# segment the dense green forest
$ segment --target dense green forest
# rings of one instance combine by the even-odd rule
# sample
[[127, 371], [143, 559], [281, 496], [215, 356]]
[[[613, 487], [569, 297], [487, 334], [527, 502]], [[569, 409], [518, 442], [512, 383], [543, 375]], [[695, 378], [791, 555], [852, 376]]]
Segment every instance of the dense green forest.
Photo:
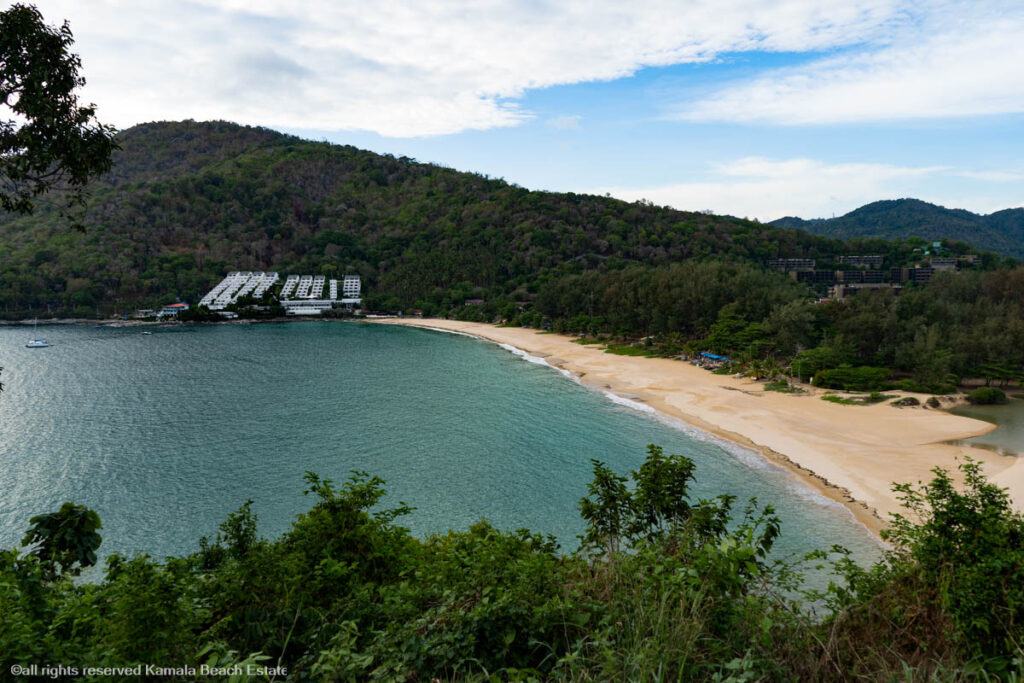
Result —
[[1024, 208], [1007, 209], [986, 215], [980, 215], [961, 209], [950, 209], [915, 199], [875, 201], [842, 216], [828, 219], [805, 220], [793, 217], [782, 218], [769, 223], [779, 227], [804, 229], [811, 233], [840, 239], [863, 238], [876, 238], [895, 240], [917, 237], [930, 241], [952, 239], [969, 243], [976, 247], [1019, 259], [1024, 259]]
[[96, 316], [180, 300], [195, 302], [230, 269], [363, 275], [373, 305], [386, 309], [431, 308], [443, 312], [471, 298], [529, 301], [548, 278], [589, 270], [609, 271], [632, 265], [660, 266], [689, 259], [763, 263], [776, 257], [808, 257], [832, 264], [839, 254], [885, 254], [889, 263], [902, 266], [912, 255], [909, 246], [880, 240], [840, 241], [737, 219], [675, 210], [595, 196], [530, 191], [496, 179], [422, 163], [224, 122], [187, 122], [142, 124], [120, 133], [111, 171], [92, 186], [84, 217], [85, 233], [69, 229], [58, 213], [59, 197], [29, 217], [0, 216], [0, 309], [8, 318], [38, 315]]
[[[21, 550], [0, 551], [0, 666], [5, 673], [58, 662], [78, 680], [129, 679], [132, 667], [159, 666], [159, 680], [193, 681], [672, 680], [696, 681], [1021, 680], [1024, 609], [1024, 518], [1011, 510], [1006, 494], [987, 482], [973, 462], [962, 465], [965, 487], [958, 490], [944, 471], [924, 487], [899, 486], [908, 509], [885, 534], [892, 547], [874, 567], [859, 567], [841, 548], [823, 549], [804, 558], [777, 558], [769, 553], [782, 528], [771, 507], [726, 496], [694, 502], [687, 491], [696, 473], [692, 461], [650, 446], [645, 462], [627, 478], [594, 461], [594, 477], [579, 508], [587, 526], [578, 551], [562, 553], [552, 538], [525, 531], [502, 532], [485, 523], [419, 540], [398, 524], [408, 507], [382, 507], [383, 481], [360, 472], [340, 486], [307, 472], [308, 492], [316, 501], [280, 539], [262, 539], [248, 503], [228, 517], [216, 539], [202, 539], [198, 553], [165, 559], [111, 556], [96, 583], [73, 580], [81, 568], [96, 563], [101, 520], [91, 511], [67, 502], [59, 511], [33, 518]], [[805, 589], [799, 578], [808, 567], [831, 567], [835, 579], [824, 592]]]
[[[819, 302], [808, 298], [805, 286], [743, 263], [689, 262], [660, 267], [585, 272], [552, 280], [542, 285], [532, 314], [507, 311], [514, 323], [536, 325], [549, 321], [556, 331], [613, 337], [648, 336], [644, 343], [659, 355], [713, 351], [751, 366], [764, 359], [778, 366], [778, 372], [840, 389], [875, 390], [890, 388], [937, 392], [948, 391], [964, 377], [982, 377], [1003, 383], [1024, 378], [1024, 268], [936, 273], [926, 286], [909, 287], [898, 295], [890, 289], [863, 292], [842, 301]], [[845, 378], [830, 383], [825, 372], [848, 366], [866, 376], [864, 381]], [[459, 314], [470, 318], [474, 311], [463, 309]]]

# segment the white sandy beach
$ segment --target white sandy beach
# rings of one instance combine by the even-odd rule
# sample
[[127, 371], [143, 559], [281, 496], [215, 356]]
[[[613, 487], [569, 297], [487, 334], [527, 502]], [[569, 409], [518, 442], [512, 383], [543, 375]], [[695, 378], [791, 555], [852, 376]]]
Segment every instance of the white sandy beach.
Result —
[[763, 383], [714, 374], [678, 360], [622, 356], [605, 353], [599, 345], [579, 345], [564, 335], [542, 334], [530, 329], [498, 327], [486, 324], [434, 319], [384, 319], [381, 323], [436, 328], [467, 334], [520, 348], [578, 376], [582, 383], [645, 402], [658, 411], [758, 451], [819, 492], [846, 505], [860, 521], [876, 533], [901, 506], [891, 489], [892, 482], [929, 481], [934, 466], [955, 470], [958, 458], [969, 456], [982, 462], [985, 472], [1000, 486], [1008, 487], [1018, 509], [1024, 501], [1024, 461], [981, 449], [942, 443], [984, 433], [994, 428], [989, 423], [922, 408], [897, 408], [884, 403], [871, 406], [839, 405], [821, 400], [818, 389], [807, 395], [789, 395], [763, 391]]

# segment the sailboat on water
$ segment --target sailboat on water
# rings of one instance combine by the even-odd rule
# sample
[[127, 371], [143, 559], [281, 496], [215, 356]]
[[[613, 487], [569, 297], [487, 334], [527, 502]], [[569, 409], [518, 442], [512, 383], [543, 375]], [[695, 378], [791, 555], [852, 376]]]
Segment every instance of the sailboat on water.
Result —
[[45, 348], [50, 346], [46, 339], [44, 338], [35, 337], [37, 325], [37, 318], [34, 322], [33, 331], [33, 339], [29, 340], [26, 344], [26, 348]]

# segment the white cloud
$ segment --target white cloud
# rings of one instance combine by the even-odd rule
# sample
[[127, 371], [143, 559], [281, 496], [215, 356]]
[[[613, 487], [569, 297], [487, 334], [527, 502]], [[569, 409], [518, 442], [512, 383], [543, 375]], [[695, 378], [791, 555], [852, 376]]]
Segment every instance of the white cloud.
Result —
[[1019, 183], [1024, 182], [1024, 171], [1014, 170], [969, 171], [965, 170], [957, 173], [961, 177], [993, 183]]
[[546, 122], [547, 125], [553, 128], [561, 130], [579, 130], [581, 127], [580, 122], [582, 117], [578, 115], [568, 115], [550, 118]]
[[596, 188], [591, 192], [610, 195], [630, 201], [646, 199], [658, 205], [666, 205], [688, 211], [709, 210], [719, 213], [768, 221], [792, 215], [808, 218], [840, 215], [872, 201], [912, 196], [928, 199], [927, 183], [934, 175], [949, 171], [944, 167], [907, 167], [884, 164], [849, 163], [836, 165], [805, 158], [782, 160], [749, 157], [714, 166], [706, 180], [647, 188]]
[[826, 49], [880, 39], [905, 20], [900, 0], [688, 0], [652, 0], [642, 6], [584, 0], [487, 0], [477, 3], [431, 0], [420, 2], [372, 2], [232, 0], [40, 0], [41, 10], [51, 23], [69, 19], [89, 83], [85, 96], [100, 105], [101, 119], [123, 126], [154, 119], [221, 118], [276, 127], [328, 130], [364, 129], [391, 136], [421, 136], [516, 125], [532, 116], [515, 104], [526, 90], [565, 84], [621, 78], [643, 67], [707, 60], [725, 51], [797, 51]]
[[750, 122], [790, 125], [939, 118], [1024, 112], [1024, 80], [1020, 76], [1020, 65], [1024, 63], [1024, 9], [1017, 3], [967, 1], [940, 5], [925, 2], [926, 13], [917, 21], [901, 23], [880, 47], [815, 61], [803, 66], [778, 69], [723, 88], [694, 103], [683, 104], [675, 114], [683, 120]]

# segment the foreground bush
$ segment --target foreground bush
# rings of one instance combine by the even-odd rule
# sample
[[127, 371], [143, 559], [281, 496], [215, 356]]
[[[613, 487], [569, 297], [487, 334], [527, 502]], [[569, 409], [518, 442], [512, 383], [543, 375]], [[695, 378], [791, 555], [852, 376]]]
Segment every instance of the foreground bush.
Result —
[[[748, 502], [737, 515], [733, 496], [692, 501], [693, 461], [650, 447], [645, 462], [627, 478], [594, 461], [594, 478], [579, 506], [587, 525], [579, 551], [562, 555], [554, 539], [522, 530], [508, 534], [482, 521], [467, 530], [417, 539], [396, 522], [410, 508], [379, 510], [383, 481], [359, 472], [342, 485], [307, 474], [314, 505], [279, 540], [260, 539], [249, 502], [227, 518], [216, 539], [203, 539], [199, 553], [159, 563], [145, 556], [108, 558], [106, 576], [97, 584], [74, 583], [72, 574], [92, 557], [99, 520], [75, 506], [34, 520], [29, 555], [12, 550], [0, 554], [0, 667], [58, 662], [68, 666], [243, 664], [287, 667], [287, 680], [334, 681], [363, 680], [870, 680], [968, 676], [984, 671], [1009, 678], [1019, 668], [1024, 600], [1024, 525], [1004, 493], [985, 481], [974, 462], [963, 466], [966, 488], [960, 492], [944, 471], [921, 490], [901, 485], [908, 513], [896, 518], [887, 536], [895, 548], [874, 567], [863, 570], [839, 551], [837, 580], [824, 594], [800, 593], [799, 568], [769, 558], [781, 525], [771, 508]], [[223, 680], [184, 673], [164, 680]], [[830, 555], [816, 552], [808, 560], [821, 563]]]

